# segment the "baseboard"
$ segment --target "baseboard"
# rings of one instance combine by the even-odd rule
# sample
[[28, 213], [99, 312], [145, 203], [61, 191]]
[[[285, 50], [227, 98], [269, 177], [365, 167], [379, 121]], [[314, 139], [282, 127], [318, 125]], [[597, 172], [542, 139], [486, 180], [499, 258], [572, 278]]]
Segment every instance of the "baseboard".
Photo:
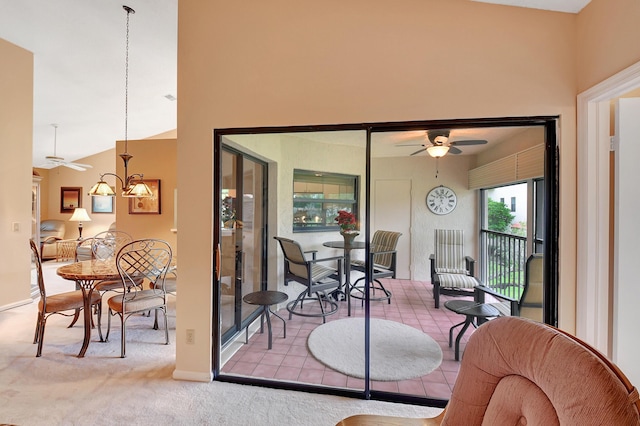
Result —
[[180, 370], [175, 369], [172, 375], [173, 379], [178, 380], [190, 381], [205, 382], [211, 382], [213, 379], [213, 372], [207, 373], [196, 372], [192, 371]]
[[25, 305], [33, 303], [33, 299], [29, 298], [30, 299], [26, 299], [9, 304], [8, 305], [0, 306], [0, 312], [14, 308]]

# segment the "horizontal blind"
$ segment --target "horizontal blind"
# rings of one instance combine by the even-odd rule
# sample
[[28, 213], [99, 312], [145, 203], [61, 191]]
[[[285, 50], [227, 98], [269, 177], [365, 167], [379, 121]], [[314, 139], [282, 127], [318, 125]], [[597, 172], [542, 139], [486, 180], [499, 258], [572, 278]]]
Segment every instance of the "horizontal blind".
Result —
[[518, 180], [528, 179], [542, 177], [544, 176], [544, 145], [541, 144], [520, 152], [517, 155], [517, 164], [516, 162], [517, 169], [516, 174]]
[[542, 177], [544, 174], [544, 145], [542, 144], [492, 162], [471, 170], [468, 172], [468, 181], [469, 189], [476, 189], [493, 187], [503, 185], [537, 177]]

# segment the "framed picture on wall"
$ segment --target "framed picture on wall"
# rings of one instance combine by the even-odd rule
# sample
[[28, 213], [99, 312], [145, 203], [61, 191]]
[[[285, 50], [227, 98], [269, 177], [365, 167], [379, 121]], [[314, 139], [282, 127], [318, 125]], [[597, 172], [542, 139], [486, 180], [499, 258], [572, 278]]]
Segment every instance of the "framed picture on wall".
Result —
[[161, 204], [160, 179], [145, 179], [140, 182], [144, 182], [150, 188], [153, 193], [153, 197], [135, 197], [129, 198], [129, 214], [161, 214]]
[[[114, 213], [114, 208], [115, 196], [91, 196], [91, 202], [92, 206], [91, 207], [92, 213]], [[115, 193], [115, 189], [113, 186], [112, 189]]]
[[75, 208], [82, 207], [82, 187], [61, 187], [60, 200], [61, 200], [60, 209], [60, 213], [74, 213]]

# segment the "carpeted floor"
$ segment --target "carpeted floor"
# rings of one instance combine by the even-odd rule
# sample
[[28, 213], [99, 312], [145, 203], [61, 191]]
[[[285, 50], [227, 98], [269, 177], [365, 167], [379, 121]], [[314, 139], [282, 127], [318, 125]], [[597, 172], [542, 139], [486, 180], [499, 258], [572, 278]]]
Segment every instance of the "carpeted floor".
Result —
[[[398, 322], [373, 318], [370, 321], [371, 357], [370, 374], [371, 380], [386, 381], [404, 380], [424, 376], [437, 368], [442, 362], [442, 351], [436, 341], [421, 331]], [[346, 318], [324, 324], [312, 331], [308, 338], [308, 347], [313, 356], [324, 364], [348, 376], [363, 378], [365, 362], [364, 353], [364, 318]]]
[[[153, 317], [133, 317], [128, 330], [127, 359], [119, 358], [119, 326], [116, 321], [110, 342], [102, 343], [94, 337], [84, 359], [76, 358], [81, 345], [83, 330], [80, 324], [68, 330], [69, 318], [52, 316], [47, 324], [42, 358], [35, 358], [36, 346], [32, 344], [37, 308], [36, 303], [24, 306], [0, 312], [0, 422], [21, 425], [111, 425], [120, 424], [141, 425], [190, 424], [213, 425], [278, 425], [283, 424], [306, 425], [333, 425], [344, 417], [359, 413], [370, 413], [414, 417], [434, 417], [441, 409], [279, 390], [217, 382], [207, 383], [176, 381], [171, 378], [175, 365], [175, 345], [163, 345], [163, 330], [151, 330]], [[62, 264], [48, 261], [45, 265], [45, 279], [51, 291], [69, 291], [74, 285], [55, 276], [55, 269]], [[170, 340], [175, 342], [175, 318], [170, 315]]]

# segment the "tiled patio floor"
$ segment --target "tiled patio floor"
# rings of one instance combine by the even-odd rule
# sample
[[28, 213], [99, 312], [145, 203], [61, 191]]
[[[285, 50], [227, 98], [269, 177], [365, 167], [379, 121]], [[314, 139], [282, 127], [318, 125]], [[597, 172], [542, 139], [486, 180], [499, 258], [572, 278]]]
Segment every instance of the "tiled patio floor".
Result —
[[[393, 382], [381, 381], [372, 381], [371, 389], [381, 390], [432, 398], [449, 399], [459, 368], [459, 362], [454, 360], [454, 350], [448, 346], [448, 335], [450, 327], [463, 321], [464, 317], [450, 311], [443, 307], [444, 301], [452, 299], [446, 296], [441, 296], [441, 309], [435, 309], [432, 293], [432, 287], [429, 282], [387, 279], [382, 282], [392, 293], [391, 304], [384, 301], [371, 302], [371, 316], [403, 323], [420, 330], [432, 337], [441, 347], [443, 354], [443, 360], [440, 366], [428, 375], [413, 379]], [[273, 348], [267, 351], [266, 323], [263, 335], [258, 332], [250, 336], [249, 343], [240, 345], [238, 350], [221, 368], [221, 373], [298, 382], [356, 389], [364, 389], [364, 380], [347, 376], [327, 367], [312, 356], [307, 349], [307, 338], [314, 329], [322, 324], [322, 319], [294, 316], [289, 321], [287, 312], [284, 308], [277, 312], [287, 321], [287, 336], [283, 339], [283, 324], [278, 318], [272, 318], [273, 332]], [[337, 313], [327, 318], [327, 322], [347, 317], [347, 302], [341, 302]], [[352, 299], [352, 317], [364, 317], [364, 311], [359, 300]], [[462, 354], [467, 341], [474, 329], [470, 328], [462, 339], [460, 349]]]

